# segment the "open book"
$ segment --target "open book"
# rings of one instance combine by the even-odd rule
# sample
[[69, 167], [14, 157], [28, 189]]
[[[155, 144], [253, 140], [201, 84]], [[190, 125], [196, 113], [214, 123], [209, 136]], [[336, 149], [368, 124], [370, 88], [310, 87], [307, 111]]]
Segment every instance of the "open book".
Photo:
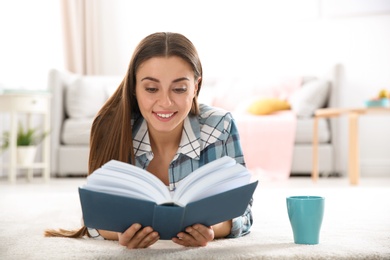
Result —
[[144, 226], [150, 226], [159, 233], [161, 239], [170, 239], [188, 226], [198, 223], [210, 226], [239, 216], [243, 214], [250, 200], [258, 182], [250, 183], [251, 173], [244, 167], [231, 158], [226, 156], [207, 164], [197, 169], [177, 184], [175, 191], [170, 192], [167, 186], [155, 176], [147, 171], [132, 165], [114, 160], [108, 162], [92, 174], [88, 176], [86, 184], [79, 188], [80, 197], [85, 225], [92, 228], [123, 232], [134, 223], [139, 223]]

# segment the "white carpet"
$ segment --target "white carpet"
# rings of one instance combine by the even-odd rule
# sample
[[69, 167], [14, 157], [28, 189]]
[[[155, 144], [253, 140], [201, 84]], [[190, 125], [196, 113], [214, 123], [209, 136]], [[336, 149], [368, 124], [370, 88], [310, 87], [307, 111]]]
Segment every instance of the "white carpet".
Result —
[[[142, 259], [247, 259], [390, 259], [390, 179], [362, 179], [358, 187], [349, 186], [347, 179], [321, 179], [314, 185], [309, 178], [295, 177], [283, 182], [275, 182], [261, 179], [254, 199], [254, 224], [250, 235], [237, 239], [230, 239], [214, 241], [204, 248], [184, 248], [176, 245], [169, 241], [160, 241], [149, 249], [127, 250], [113, 241], [99, 241], [88, 239], [43, 238], [43, 229], [60, 227], [74, 229], [80, 226], [81, 211], [76, 188], [83, 183], [84, 179], [53, 179], [47, 184], [36, 178], [31, 184], [20, 178], [15, 185], [10, 185], [4, 180], [0, 180], [0, 259]], [[285, 197], [292, 195], [320, 195], [326, 197], [325, 213], [319, 245], [310, 246], [294, 244], [286, 208]]]

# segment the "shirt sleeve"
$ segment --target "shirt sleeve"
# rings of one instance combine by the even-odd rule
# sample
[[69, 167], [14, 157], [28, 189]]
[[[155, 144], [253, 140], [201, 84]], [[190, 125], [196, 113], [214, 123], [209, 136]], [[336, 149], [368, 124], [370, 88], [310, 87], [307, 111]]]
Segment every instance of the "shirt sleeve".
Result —
[[[245, 162], [240, 142], [239, 134], [238, 129], [233, 118], [229, 117], [230, 121], [229, 134], [225, 146], [225, 154], [233, 158], [239, 163], [245, 166]], [[251, 227], [253, 223], [252, 207], [253, 203], [253, 197], [249, 203], [243, 215], [233, 219], [232, 222], [232, 228], [230, 233], [226, 238], [234, 238], [243, 236], [249, 233]]]
[[250, 229], [253, 223], [253, 218], [251, 208], [252, 208], [253, 198], [252, 198], [248, 205], [247, 209], [243, 215], [233, 219], [232, 222], [232, 226], [231, 231], [227, 238], [235, 238], [243, 236], [249, 233], [250, 233]]
[[235, 159], [237, 163], [241, 164], [245, 167], [245, 162], [243, 153], [241, 145], [239, 133], [235, 121], [232, 117], [231, 114], [227, 114], [225, 118], [225, 122], [226, 120], [228, 125], [227, 129], [227, 138], [226, 138], [224, 150], [226, 155], [231, 157]]
[[90, 239], [91, 238], [98, 240], [104, 240], [104, 239], [100, 234], [97, 229], [91, 228], [87, 228]]

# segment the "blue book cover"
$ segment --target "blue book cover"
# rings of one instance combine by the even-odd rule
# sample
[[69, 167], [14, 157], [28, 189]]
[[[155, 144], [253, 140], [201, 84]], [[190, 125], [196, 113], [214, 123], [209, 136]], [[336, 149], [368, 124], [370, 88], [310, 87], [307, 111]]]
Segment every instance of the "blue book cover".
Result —
[[240, 216], [244, 213], [256, 188], [258, 181], [247, 185], [190, 203], [184, 207], [173, 204], [167, 204], [159, 205], [154, 202], [136, 199], [120, 195], [116, 195], [79, 188], [80, 200], [81, 201], [84, 223], [87, 227], [118, 232], [123, 232], [134, 223], [140, 223], [143, 227], [150, 226], [159, 233], [161, 239], [165, 240], [170, 239], [189, 226], [198, 223], [209, 226]]

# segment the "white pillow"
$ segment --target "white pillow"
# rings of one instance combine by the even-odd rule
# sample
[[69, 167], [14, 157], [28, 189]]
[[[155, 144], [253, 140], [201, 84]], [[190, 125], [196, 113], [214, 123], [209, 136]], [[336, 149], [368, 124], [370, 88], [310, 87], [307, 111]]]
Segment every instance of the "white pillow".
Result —
[[312, 80], [301, 86], [301, 88], [290, 96], [289, 100], [291, 107], [291, 109], [295, 112], [297, 116], [303, 118], [312, 117], [317, 109], [322, 108], [325, 106], [328, 99], [330, 88], [330, 83], [325, 80], [316, 79], [318, 80]]
[[94, 117], [103, 105], [107, 99], [106, 88], [110, 86], [118, 86], [120, 82], [120, 78], [116, 77], [100, 76], [81, 76], [70, 82], [66, 92], [66, 98], [65, 102], [67, 115], [71, 118], [85, 118]]

